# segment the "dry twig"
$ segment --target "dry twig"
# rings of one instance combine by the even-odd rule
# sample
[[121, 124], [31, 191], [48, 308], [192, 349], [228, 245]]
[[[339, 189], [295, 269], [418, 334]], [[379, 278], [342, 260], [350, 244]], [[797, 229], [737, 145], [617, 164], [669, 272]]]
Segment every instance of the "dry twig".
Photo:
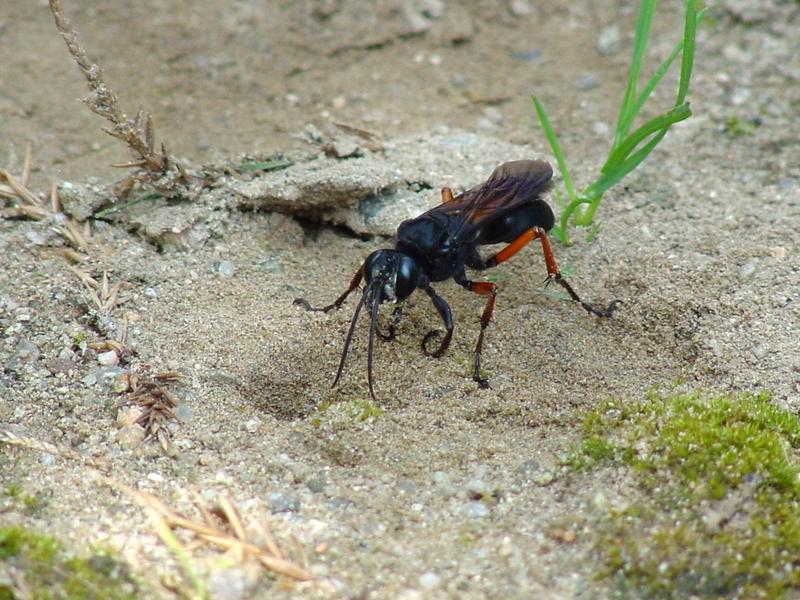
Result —
[[0, 169], [0, 181], [5, 181], [5, 184], [0, 183], [0, 197], [12, 200], [16, 200], [20, 203], [10, 211], [5, 211], [6, 216], [15, 217], [25, 217], [38, 220], [51, 215], [40, 199], [28, 189], [30, 178], [32, 154], [32, 148], [30, 142], [26, 148], [25, 158], [19, 180], [12, 175], [10, 170]]
[[61, 206], [58, 196], [57, 185], [53, 183], [50, 193], [49, 203], [39, 197], [29, 189], [32, 160], [32, 145], [27, 144], [25, 158], [20, 177], [16, 178], [11, 174], [10, 169], [0, 169], [0, 181], [6, 181], [0, 184], [0, 198], [5, 198], [17, 202], [16, 206], [2, 211], [0, 215], [12, 218], [28, 218], [36, 220], [47, 218], [51, 219], [54, 224], [52, 229], [72, 246], [74, 250], [67, 248], [57, 249], [66, 259], [75, 262], [81, 262], [86, 258], [75, 251], [87, 253], [89, 249], [88, 239], [90, 235], [90, 228], [88, 222], [83, 223], [83, 227], [73, 220], [66, 218], [61, 212]]
[[[218, 508], [210, 509], [198, 498], [196, 505], [204, 521], [186, 517], [169, 508], [164, 501], [150, 493], [136, 490], [125, 484], [103, 474], [110, 471], [110, 467], [70, 449], [18, 435], [6, 430], [0, 430], [0, 443], [28, 448], [75, 460], [90, 467], [89, 472], [105, 484], [126, 494], [146, 510], [159, 536], [167, 543], [166, 537], [171, 537], [169, 544], [171, 548], [185, 556], [186, 552], [170, 534], [170, 530], [180, 528], [192, 532], [203, 542], [222, 550], [236, 552], [243, 560], [252, 557], [268, 571], [299, 581], [312, 581], [313, 577], [307, 570], [287, 559], [263, 523], [257, 522], [259, 530], [266, 539], [264, 548], [248, 540], [243, 522], [231, 500], [221, 495]], [[231, 528], [230, 532], [225, 529], [225, 524]]]
[[47, 442], [43, 442], [29, 437], [18, 435], [8, 430], [4, 430], [0, 429], [0, 443], [21, 447], [49, 454], [78, 462], [92, 468], [101, 473], [109, 473], [112, 469], [109, 463], [102, 460], [90, 457], [65, 446], [52, 444]]
[[[142, 506], [148, 508], [165, 521], [169, 528], [182, 528], [192, 532], [205, 542], [227, 551], [233, 550], [243, 557], [253, 557], [265, 568], [275, 573], [300, 581], [309, 581], [313, 578], [308, 571], [285, 558], [273, 541], [266, 549], [246, 540], [245, 530], [237, 511], [230, 500], [224, 497], [220, 497], [220, 506], [217, 511], [209, 510], [202, 502], [198, 502], [198, 507], [206, 522], [188, 518], [170, 509], [162, 500], [151, 494], [135, 490], [123, 484], [109, 480], [108, 483], [129, 495]], [[232, 529], [233, 533], [227, 532], [217, 523], [208, 520], [208, 514], [217, 513]]]

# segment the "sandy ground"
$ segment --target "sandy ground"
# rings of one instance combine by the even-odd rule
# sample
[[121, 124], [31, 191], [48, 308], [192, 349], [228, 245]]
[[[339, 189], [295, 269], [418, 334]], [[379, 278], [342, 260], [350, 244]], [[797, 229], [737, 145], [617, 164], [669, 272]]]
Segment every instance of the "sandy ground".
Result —
[[[797, 3], [715, 2], [700, 32], [691, 97], [694, 118], [676, 127], [643, 166], [608, 194], [598, 214], [601, 231], [593, 242], [577, 231], [574, 246], [554, 248], [574, 287], [591, 302], [625, 301], [612, 320], [598, 320], [540, 286], [545, 273], [539, 250], [526, 251], [492, 274], [502, 290], [483, 356], [493, 388], [479, 391], [468, 376], [482, 303], [450, 282], [437, 286], [456, 314], [456, 336], [446, 356], [430, 360], [419, 351], [419, 340], [438, 320], [424, 294], [411, 298], [396, 342], [377, 344], [375, 363], [379, 415], [361, 421], [350, 412], [367, 400], [365, 332], [362, 327], [340, 387], [330, 388], [354, 302], [329, 315], [306, 313], [291, 303], [300, 294], [319, 304], [338, 296], [366, 254], [390, 241], [248, 207], [227, 187], [196, 202], [153, 206], [189, 227], [189, 242], [177, 248], [145, 234], [154, 213], [144, 204], [113, 220], [93, 220], [84, 272], [120, 285], [115, 306], [98, 312], [81, 282], [53, 250], [64, 243], [48, 221], [0, 219], [0, 429], [74, 451], [72, 456], [0, 445], [0, 479], [42, 499], [34, 515], [13, 507], [0, 513], [0, 520], [48, 531], [80, 548], [109, 543], [148, 579], [147, 595], [166, 597], [179, 569], [138, 506], [91, 475], [90, 458], [116, 480], [156, 495], [190, 515], [195, 492], [212, 504], [219, 493], [232, 497], [247, 522], [265, 518], [293, 560], [304, 560], [320, 583], [291, 585], [222, 563], [200, 548], [194, 554], [218, 597], [566, 598], [604, 596], [593, 577], [592, 530], [598, 495], [614, 500], [632, 493], [615, 473], [574, 475], [559, 463], [578, 438], [582, 414], [605, 398], [637, 399], [654, 387], [772, 391], [775, 402], [800, 412], [800, 178], [800, 17]], [[335, 136], [337, 121], [378, 132], [389, 151], [343, 161], [375, 160], [392, 169], [397, 146], [423, 166], [438, 153], [426, 138], [461, 140], [440, 152], [469, 172], [471, 182], [445, 180], [438, 167], [423, 180], [432, 207], [440, 186], [475, 184], [507, 157], [494, 155], [499, 143], [522, 158], [551, 157], [529, 102], [531, 92], [540, 95], [563, 142], [576, 180], [587, 183], [602, 162], [625, 79], [636, 8], [629, 2], [393, 2], [381, 4], [324, 0], [295, 3], [204, 2], [144, 1], [123, 6], [72, 0], [64, 8], [130, 113], [141, 104], [154, 114], [158, 138], [194, 164], [280, 152], [298, 158], [322, 155], [308, 131]], [[85, 94], [85, 82], [68, 55], [44, 2], [10, 2], [0, 8], [0, 162], [18, 173], [28, 141], [36, 163], [29, 188], [45, 194], [53, 181], [110, 183], [121, 176], [108, 163], [129, 160], [125, 147], [101, 131], [102, 121], [75, 100]], [[180, 402], [167, 453], [154, 440], [138, 444], [120, 429], [116, 369], [102, 366], [86, 342], [121, 338], [124, 328], [126, 351], [119, 369], [180, 372], [183, 383], [170, 387]], [[649, 58], [653, 66], [670, 51], [683, 26], [676, 3], [664, 3], [657, 17]], [[615, 25], [620, 32], [619, 47], [596, 49], [601, 31]], [[673, 93], [669, 86], [655, 100], [665, 109]]]

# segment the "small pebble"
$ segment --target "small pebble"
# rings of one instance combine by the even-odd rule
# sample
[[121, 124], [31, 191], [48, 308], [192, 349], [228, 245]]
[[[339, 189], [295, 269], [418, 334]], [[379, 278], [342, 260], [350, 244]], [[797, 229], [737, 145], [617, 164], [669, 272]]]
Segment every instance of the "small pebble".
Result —
[[307, 485], [308, 489], [313, 493], [320, 493], [324, 491], [325, 485], [325, 479], [318, 477], [313, 477], [308, 480]]
[[29, 241], [38, 246], [42, 246], [46, 244], [46, 238], [40, 233], [36, 231], [29, 231], [24, 235]]
[[144, 441], [145, 436], [145, 432], [144, 428], [137, 424], [134, 424], [123, 427], [117, 431], [116, 437], [118, 442], [123, 449], [130, 450], [136, 448]]
[[763, 344], [759, 344], [751, 348], [751, 353], [758, 359], [763, 359], [768, 353], [768, 348]]
[[621, 43], [621, 36], [619, 27], [615, 25], [612, 25], [604, 28], [601, 32], [596, 45], [598, 52], [603, 55], [610, 55], [619, 51]]
[[268, 256], [261, 260], [260, 263], [261, 267], [268, 272], [277, 274], [285, 272], [285, 268], [278, 258], [274, 256]]
[[526, 0], [511, 0], [509, 7], [509, 9], [512, 15], [518, 17], [526, 17], [531, 15], [533, 11], [531, 4]]
[[593, 498], [593, 503], [596, 508], [600, 510], [604, 510], [608, 509], [609, 505], [608, 499], [606, 497], [602, 492], [597, 492]]
[[259, 429], [262, 423], [260, 419], [256, 417], [245, 422], [244, 426], [246, 430], [250, 433], [256, 433]]
[[431, 572], [427, 572], [420, 575], [419, 580], [419, 586], [426, 590], [430, 590], [438, 586], [441, 580], [440, 576], [435, 573]]
[[536, 50], [522, 51], [517, 51], [512, 53], [512, 58], [515, 60], [534, 63], [539, 61], [542, 55], [541, 50], [535, 49]]
[[334, 509], [344, 509], [356, 506], [356, 503], [352, 500], [348, 498], [340, 496], [337, 496], [330, 499], [329, 506]]
[[191, 408], [188, 404], [182, 403], [176, 407], [175, 411], [176, 415], [181, 422], [187, 422], [191, 420], [193, 416], [193, 412]]
[[493, 123], [498, 124], [503, 121], [503, 116], [500, 110], [493, 106], [487, 106], [482, 110], [483, 114], [487, 119]]
[[443, 0], [420, 0], [419, 4], [422, 14], [428, 18], [435, 19], [442, 17], [445, 11], [445, 5]]
[[212, 571], [208, 577], [208, 590], [212, 598], [216, 600], [240, 600], [249, 597], [252, 585], [247, 575], [243, 569], [234, 568]]
[[472, 479], [466, 483], [465, 488], [468, 496], [472, 498], [489, 496], [491, 495], [491, 491], [488, 485], [483, 480], [477, 479]]
[[157, 296], [157, 292], [154, 288], [150, 287], [148, 287], [144, 289], [144, 295], [147, 297], [152, 298], [156, 298]]
[[461, 505], [460, 512], [465, 516], [469, 518], [486, 518], [489, 514], [489, 508], [484, 503], [477, 501], [471, 501]]
[[398, 481], [397, 488], [400, 493], [413, 496], [417, 494], [417, 486], [413, 481], [406, 479]]
[[273, 492], [268, 495], [268, 501], [269, 507], [272, 513], [294, 512], [299, 510], [300, 506], [300, 502], [298, 498], [294, 496], [280, 492]]
[[117, 425], [122, 428], [134, 425], [143, 413], [143, 409], [139, 406], [129, 406], [120, 409], [117, 414], [116, 419]]
[[359, 143], [355, 138], [348, 136], [335, 138], [325, 149], [327, 155], [342, 159], [354, 157], [361, 155], [361, 149]]
[[461, 73], [454, 73], [451, 77], [451, 83], [456, 87], [462, 88], [466, 86], [467, 82], [467, 79], [465, 75]]
[[748, 279], [755, 274], [756, 270], [756, 265], [755, 261], [749, 261], [742, 266], [739, 271], [739, 275], [741, 279]]
[[446, 498], [455, 496], [457, 493], [456, 487], [452, 484], [450, 476], [446, 473], [442, 471], [435, 471], [432, 476], [433, 481], [440, 494]]
[[599, 137], [605, 137], [609, 136], [611, 128], [610, 128], [609, 124], [603, 121], [597, 121], [592, 124], [592, 129], [593, 133]]
[[787, 257], [788, 253], [787, 249], [783, 246], [776, 246], [770, 248], [770, 253], [772, 257], [779, 261], [783, 260]]
[[233, 277], [235, 270], [235, 268], [232, 262], [223, 260], [216, 264], [215, 269], [221, 276], [226, 277]]
[[581, 74], [576, 82], [576, 86], [578, 90], [585, 91], [595, 88], [599, 86], [601, 80], [599, 75], [595, 72], [586, 72]]
[[199, 455], [198, 460], [199, 464], [210, 467], [216, 467], [220, 464], [220, 460], [214, 453], [210, 452], [204, 452]]
[[576, 539], [576, 535], [574, 531], [569, 529], [555, 528], [547, 532], [550, 538], [559, 542], [566, 543], [573, 543]]
[[118, 365], [119, 361], [119, 357], [115, 350], [112, 350], [98, 354], [97, 358], [97, 362], [101, 365], [106, 366], [114, 366]]
[[15, 371], [27, 364], [32, 364], [36, 362], [40, 355], [40, 351], [36, 345], [27, 340], [23, 339], [18, 342], [14, 353], [5, 363], [5, 368], [10, 371]]

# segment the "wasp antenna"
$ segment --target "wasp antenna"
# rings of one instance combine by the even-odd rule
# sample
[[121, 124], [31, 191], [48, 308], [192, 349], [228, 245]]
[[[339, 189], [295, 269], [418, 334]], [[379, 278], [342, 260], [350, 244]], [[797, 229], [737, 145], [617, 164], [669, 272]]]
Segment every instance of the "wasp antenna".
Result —
[[370, 314], [371, 320], [368, 347], [368, 385], [371, 397], [374, 401], [376, 398], [373, 388], [372, 365], [374, 342], [377, 325], [379, 304], [377, 297], [373, 294], [373, 301]]
[[340, 361], [335, 378], [331, 387], [335, 387], [337, 384], [342, 374], [349, 348], [360, 312], [366, 300], [369, 287], [365, 288], [361, 298], [356, 306], [345, 342]]

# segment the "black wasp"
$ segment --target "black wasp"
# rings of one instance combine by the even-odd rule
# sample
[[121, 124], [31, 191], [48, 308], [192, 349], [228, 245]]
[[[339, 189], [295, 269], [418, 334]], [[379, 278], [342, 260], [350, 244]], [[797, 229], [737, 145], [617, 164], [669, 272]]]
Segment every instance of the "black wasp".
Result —
[[[547, 282], [554, 281], [563, 287], [571, 298], [590, 313], [600, 317], [610, 317], [620, 301], [615, 300], [606, 309], [597, 308], [583, 301], [559, 272], [546, 233], [555, 225], [554, 213], [541, 197], [550, 187], [553, 170], [547, 162], [523, 160], [505, 163], [496, 168], [487, 181], [454, 197], [451, 188], [442, 188], [442, 204], [413, 219], [402, 222], [397, 230], [395, 250], [383, 249], [371, 253], [353, 277], [347, 290], [331, 304], [321, 308], [312, 307], [304, 298], [293, 301], [309, 310], [326, 312], [339, 307], [364, 279], [365, 286], [352, 318], [333, 386], [339, 382], [360, 311], [365, 304], [370, 314], [370, 332], [368, 346], [368, 386], [373, 399], [372, 360], [379, 305], [385, 302], [402, 303], [417, 287], [427, 294], [441, 317], [445, 331], [437, 347], [431, 350], [429, 342], [442, 333], [436, 329], [429, 332], [422, 339], [422, 349], [427, 356], [439, 357], [446, 351], [451, 341], [454, 326], [451, 311], [445, 300], [430, 285], [451, 278], [467, 290], [488, 297], [480, 323], [480, 331], [474, 353], [473, 379], [482, 387], [488, 387], [487, 379], [481, 377], [481, 353], [485, 330], [491, 321], [498, 287], [492, 282], [470, 280], [466, 275], [465, 266], [481, 272], [507, 261], [533, 239], [541, 240], [548, 275]], [[383, 339], [394, 339], [396, 325], [403, 312], [401, 303], [395, 308], [388, 334], [378, 333]], [[507, 243], [503, 249], [486, 259], [479, 255], [478, 246]]]

